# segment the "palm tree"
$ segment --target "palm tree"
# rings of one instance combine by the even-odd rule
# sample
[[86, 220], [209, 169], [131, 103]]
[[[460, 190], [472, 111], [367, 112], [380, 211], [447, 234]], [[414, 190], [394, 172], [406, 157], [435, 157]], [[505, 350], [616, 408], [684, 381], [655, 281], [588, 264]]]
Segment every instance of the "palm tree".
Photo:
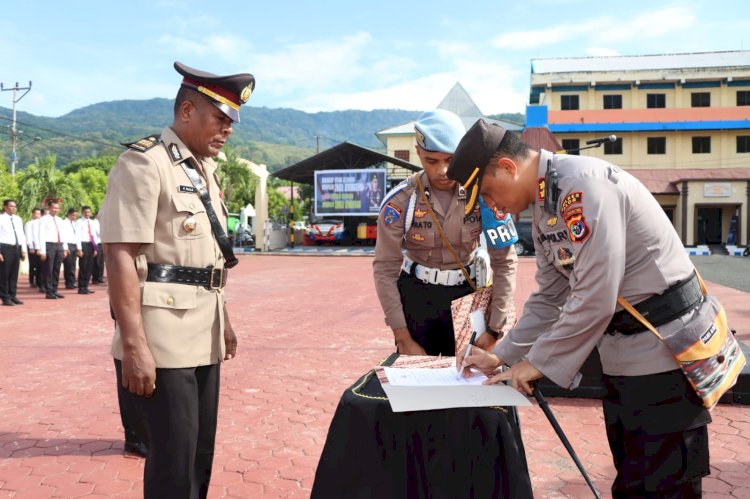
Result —
[[20, 175], [19, 182], [20, 198], [18, 203], [20, 212], [25, 214], [29, 213], [33, 207], [41, 205], [50, 199], [60, 199], [61, 204], [67, 207], [76, 207], [81, 205], [83, 190], [79, 184], [72, 178], [66, 175], [60, 170], [56, 168], [56, 156], [49, 155], [41, 159], [37, 159]]

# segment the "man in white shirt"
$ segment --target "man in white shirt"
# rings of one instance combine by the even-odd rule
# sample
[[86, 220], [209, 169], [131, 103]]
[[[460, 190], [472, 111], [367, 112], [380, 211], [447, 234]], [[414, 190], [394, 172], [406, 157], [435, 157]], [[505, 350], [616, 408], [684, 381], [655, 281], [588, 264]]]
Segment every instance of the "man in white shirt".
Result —
[[104, 259], [104, 253], [100, 235], [100, 223], [98, 219], [98, 212], [92, 216], [92, 227], [94, 230], [94, 236], [97, 243], [97, 249], [98, 253], [94, 259], [94, 262], [92, 270], [92, 283], [97, 284], [104, 284], [104, 272], [105, 268]]
[[69, 208], [63, 225], [64, 241], [69, 254], [63, 261], [63, 272], [65, 284], [65, 289], [77, 289], [76, 276], [75, 272], [76, 268], [77, 256], [80, 257], [81, 253], [79, 248], [80, 242], [76, 233], [75, 224], [78, 217], [76, 208]]
[[40, 258], [44, 265], [46, 298], [51, 299], [64, 298], [64, 295], [58, 293], [60, 267], [64, 258], [68, 257], [69, 253], [64, 238], [64, 222], [61, 218], [57, 216], [60, 210], [60, 205], [58, 201], [54, 200], [49, 200], [48, 205], [49, 213], [41, 218], [39, 224], [39, 236]]
[[27, 248], [22, 219], [16, 215], [17, 208], [16, 202], [10, 198], [3, 201], [3, 212], [0, 216], [0, 298], [3, 306], [11, 306], [24, 304], [16, 296], [19, 267], [20, 261], [25, 259], [27, 254]]
[[88, 288], [94, 263], [94, 259], [98, 253], [97, 240], [98, 228], [98, 221], [92, 219], [92, 209], [88, 206], [82, 206], [81, 210], [82, 218], [78, 219], [74, 225], [78, 242], [77, 248], [79, 256], [78, 267], [78, 294], [90, 294], [95, 293]]
[[39, 257], [38, 246], [36, 239], [38, 221], [42, 215], [41, 208], [33, 208], [31, 218], [24, 226], [24, 232], [27, 243], [29, 263], [29, 283], [31, 288], [42, 288], [41, 273], [41, 266]]

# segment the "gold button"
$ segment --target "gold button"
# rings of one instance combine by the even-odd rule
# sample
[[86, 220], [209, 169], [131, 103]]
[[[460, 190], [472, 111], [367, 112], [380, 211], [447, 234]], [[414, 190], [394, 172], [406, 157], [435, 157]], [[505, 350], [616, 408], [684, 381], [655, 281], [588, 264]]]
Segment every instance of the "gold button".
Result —
[[174, 303], [174, 298], [171, 296], [169, 296], [166, 301], [168, 305], [173, 305]]

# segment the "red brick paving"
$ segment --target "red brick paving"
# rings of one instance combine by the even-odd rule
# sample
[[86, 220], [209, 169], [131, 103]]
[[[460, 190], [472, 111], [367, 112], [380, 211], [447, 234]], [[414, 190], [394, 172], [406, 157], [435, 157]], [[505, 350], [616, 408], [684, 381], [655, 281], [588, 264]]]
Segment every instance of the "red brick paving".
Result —
[[[210, 497], [307, 498], [330, 421], [342, 390], [392, 351], [391, 333], [382, 320], [371, 277], [371, 257], [334, 257], [247, 255], [233, 272], [227, 291], [232, 319], [240, 339], [239, 357], [223, 365], [219, 425]], [[0, 310], [0, 498], [47, 497], [111, 497], [134, 498], [141, 497], [143, 460], [122, 455], [122, 438], [115, 391], [113, 365], [108, 352], [112, 329], [104, 286], [95, 286], [96, 295], [81, 295], [65, 290], [65, 300], [50, 301], [25, 287], [22, 278], [20, 298], [27, 304]], [[721, 405], [714, 410], [711, 431], [712, 476], [704, 481], [705, 497], [750, 497], [750, 408]], [[587, 497], [591, 494], [541, 412], [534, 407], [519, 411], [536, 498]], [[598, 489], [607, 497], [614, 473], [606, 441], [599, 401], [558, 398], [549, 402]], [[750, 315], [747, 310], [748, 294], [709, 283], [725, 304], [731, 323], [745, 341], [750, 341]], [[534, 259], [522, 258], [516, 296], [519, 309], [533, 287]]]

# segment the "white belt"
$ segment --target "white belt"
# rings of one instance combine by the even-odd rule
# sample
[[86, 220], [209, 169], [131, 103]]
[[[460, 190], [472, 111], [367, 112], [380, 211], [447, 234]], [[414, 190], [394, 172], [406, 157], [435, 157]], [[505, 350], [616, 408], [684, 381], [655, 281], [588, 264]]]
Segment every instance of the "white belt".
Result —
[[[412, 272], [420, 280], [428, 284], [437, 284], [447, 286], [456, 286], [464, 284], [466, 281], [465, 277], [461, 269], [449, 270], [441, 270], [424, 266], [417, 264], [405, 255], [402, 265], [402, 270], [408, 273]], [[465, 266], [471, 278], [475, 278], [475, 264]]]

